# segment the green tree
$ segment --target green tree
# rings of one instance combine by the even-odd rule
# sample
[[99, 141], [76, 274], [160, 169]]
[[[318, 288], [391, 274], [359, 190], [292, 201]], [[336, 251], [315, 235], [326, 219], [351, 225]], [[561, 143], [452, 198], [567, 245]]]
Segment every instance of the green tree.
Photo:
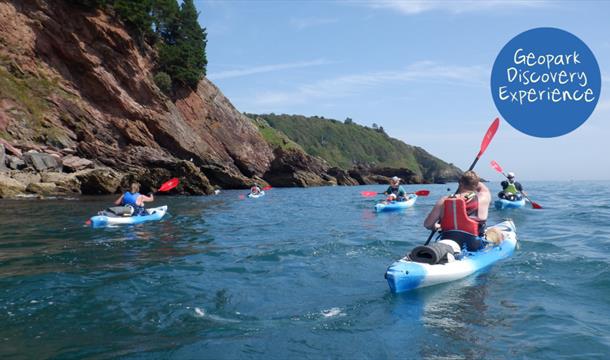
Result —
[[144, 36], [152, 34], [152, 28], [153, 18], [151, 14], [152, 12], [152, 0], [114, 0], [113, 7], [124, 22], [134, 28], [140, 36]]
[[178, 35], [180, 24], [180, 8], [176, 0], [153, 0], [152, 13], [154, 30], [166, 44], [173, 45], [176, 43], [176, 39]]
[[205, 29], [202, 29], [198, 22], [198, 14], [194, 5], [193, 0], [185, 0], [182, 4], [178, 18], [178, 22], [179, 26], [175, 29], [172, 28], [166, 35], [167, 37], [159, 49], [159, 66], [160, 70], [170, 75], [174, 83], [178, 83], [192, 87], [196, 87], [202, 76], [206, 74], [207, 60], [205, 50], [207, 41]]
[[153, 78], [154, 82], [158, 86], [160, 90], [166, 94], [170, 94], [172, 87], [172, 82], [171, 78], [167, 73], [163, 72], [158, 72], [160, 73], [155, 74]]

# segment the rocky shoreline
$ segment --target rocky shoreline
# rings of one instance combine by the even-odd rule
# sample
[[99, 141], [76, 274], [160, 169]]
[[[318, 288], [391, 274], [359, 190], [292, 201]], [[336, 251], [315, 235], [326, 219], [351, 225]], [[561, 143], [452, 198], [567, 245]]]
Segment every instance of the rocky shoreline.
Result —
[[[174, 176], [180, 177], [181, 183], [171, 194], [210, 195], [221, 186], [210, 183], [209, 177], [215, 178], [213, 173], [204, 174], [209, 168], [200, 169], [192, 161], [178, 160], [173, 161], [151, 160], [148, 167], [135, 167], [129, 172], [114, 169], [89, 159], [78, 156], [78, 151], [74, 148], [58, 148], [36, 144], [17, 145], [0, 138], [0, 198], [24, 198], [69, 197], [77, 195], [97, 195], [116, 194], [127, 188], [132, 181], [141, 182], [143, 192], [153, 191], [163, 182]], [[407, 184], [423, 182], [408, 169], [373, 168], [359, 167], [348, 170], [328, 166], [323, 160], [311, 156], [301, 151], [278, 149], [274, 151], [275, 158], [271, 163], [268, 171], [261, 177], [256, 177], [250, 182], [279, 187], [291, 187], [386, 184], [391, 176], [399, 175]], [[245, 188], [251, 184], [235, 181], [234, 185], [224, 188]], [[217, 176], [222, 176], [224, 169], [215, 169]]]

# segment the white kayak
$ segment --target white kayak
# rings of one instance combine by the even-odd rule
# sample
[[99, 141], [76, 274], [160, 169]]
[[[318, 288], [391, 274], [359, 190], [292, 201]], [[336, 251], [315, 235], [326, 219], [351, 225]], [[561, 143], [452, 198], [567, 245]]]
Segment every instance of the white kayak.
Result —
[[400, 211], [410, 207], [414, 205], [417, 199], [417, 195], [411, 194], [408, 199], [403, 201], [381, 202], [375, 205], [375, 212], [381, 212]]
[[257, 194], [253, 194], [253, 193], [248, 194], [248, 197], [251, 198], [259, 198], [265, 195], [265, 191], [261, 191]]
[[387, 270], [385, 276], [392, 292], [397, 293], [448, 282], [463, 278], [489, 266], [500, 260], [507, 258], [512, 255], [516, 247], [517, 240], [515, 224], [509, 220], [498, 224], [492, 227], [500, 229], [504, 235], [504, 240], [498, 245], [489, 245], [483, 249], [475, 252], [463, 252], [464, 256], [460, 259], [455, 260], [444, 264], [436, 264], [432, 265], [425, 263], [414, 262], [404, 258], [393, 263]]
[[136, 224], [149, 221], [156, 221], [161, 220], [166, 213], [168, 208], [167, 206], [161, 206], [159, 207], [146, 209], [148, 215], [130, 216], [97, 215], [90, 218], [90, 222], [93, 227], [103, 227], [113, 225]]

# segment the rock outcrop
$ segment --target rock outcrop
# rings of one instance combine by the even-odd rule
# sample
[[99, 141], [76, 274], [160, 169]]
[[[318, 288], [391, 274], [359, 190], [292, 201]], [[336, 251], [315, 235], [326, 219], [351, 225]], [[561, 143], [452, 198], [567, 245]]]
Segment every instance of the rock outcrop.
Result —
[[337, 180], [326, 172], [330, 168], [323, 160], [311, 156], [302, 151], [295, 149], [285, 149], [277, 148], [274, 152], [275, 158], [271, 164], [270, 169], [264, 174], [263, 178], [271, 184], [277, 187], [292, 187], [296, 186], [301, 187], [312, 186], [337, 185]]

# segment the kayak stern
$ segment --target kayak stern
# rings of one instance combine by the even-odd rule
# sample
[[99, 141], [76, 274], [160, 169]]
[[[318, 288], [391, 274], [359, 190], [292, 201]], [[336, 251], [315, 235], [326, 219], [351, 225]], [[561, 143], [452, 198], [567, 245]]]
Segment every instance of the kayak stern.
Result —
[[399, 260], [392, 264], [387, 270], [385, 276], [386, 279], [392, 292], [397, 293], [408, 291], [420, 287], [426, 278], [426, 271], [424, 267], [418, 263], [403, 260]]

